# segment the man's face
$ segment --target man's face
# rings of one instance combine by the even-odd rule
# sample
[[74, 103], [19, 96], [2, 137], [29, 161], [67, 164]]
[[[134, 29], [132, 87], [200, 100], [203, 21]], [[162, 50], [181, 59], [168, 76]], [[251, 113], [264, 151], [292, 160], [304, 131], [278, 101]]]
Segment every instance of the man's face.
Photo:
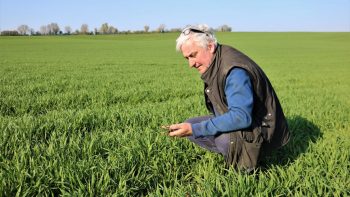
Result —
[[191, 39], [185, 43], [181, 46], [181, 50], [183, 55], [188, 61], [191, 68], [196, 68], [200, 74], [203, 74], [208, 68], [209, 67], [214, 55], [215, 49], [215, 47], [213, 43], [209, 44], [207, 48], [203, 48], [199, 46]]

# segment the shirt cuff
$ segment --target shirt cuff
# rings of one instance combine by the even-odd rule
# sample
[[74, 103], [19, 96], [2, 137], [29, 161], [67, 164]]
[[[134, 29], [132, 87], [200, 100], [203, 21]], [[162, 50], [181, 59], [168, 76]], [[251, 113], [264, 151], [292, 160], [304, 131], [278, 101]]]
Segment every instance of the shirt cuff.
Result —
[[194, 137], [195, 138], [203, 137], [204, 135], [203, 131], [205, 131], [205, 124], [206, 126], [205, 122], [207, 121], [204, 121], [200, 123], [196, 123], [191, 125], [192, 127], [192, 134]]

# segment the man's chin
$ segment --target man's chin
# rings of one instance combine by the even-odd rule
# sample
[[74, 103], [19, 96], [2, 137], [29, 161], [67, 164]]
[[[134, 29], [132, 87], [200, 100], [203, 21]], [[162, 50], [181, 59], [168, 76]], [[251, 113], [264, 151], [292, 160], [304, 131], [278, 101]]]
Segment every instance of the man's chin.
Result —
[[201, 75], [205, 73], [208, 69], [200, 69], [202, 70], [198, 70], [198, 71]]
[[202, 66], [201, 66], [196, 68], [198, 72], [202, 75], [203, 74], [208, 70]]

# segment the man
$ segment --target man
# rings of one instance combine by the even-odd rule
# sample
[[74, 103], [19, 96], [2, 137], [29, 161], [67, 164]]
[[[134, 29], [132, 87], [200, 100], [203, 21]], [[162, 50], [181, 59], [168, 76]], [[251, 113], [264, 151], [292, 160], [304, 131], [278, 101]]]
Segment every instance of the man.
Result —
[[198, 70], [204, 83], [204, 94], [206, 106], [211, 115], [192, 118], [183, 123], [170, 125], [166, 127], [169, 131], [169, 136], [176, 137], [185, 137], [204, 148], [222, 154], [225, 158], [227, 165], [250, 171], [256, 168], [263, 154], [280, 147], [286, 144], [289, 140], [289, 133], [287, 123], [277, 96], [267, 77], [259, 66], [252, 60], [241, 52], [229, 46], [218, 44], [214, 35], [207, 25], [185, 27], [177, 39], [176, 49], [181, 52], [185, 59], [187, 59], [190, 67]]

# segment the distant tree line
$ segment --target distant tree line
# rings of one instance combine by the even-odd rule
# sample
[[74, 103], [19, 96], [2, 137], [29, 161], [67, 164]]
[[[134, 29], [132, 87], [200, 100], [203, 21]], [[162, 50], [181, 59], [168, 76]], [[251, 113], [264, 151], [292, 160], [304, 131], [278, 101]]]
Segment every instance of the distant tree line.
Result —
[[[176, 32], [180, 32], [182, 28], [176, 28], [166, 29], [166, 24], [160, 24], [155, 30], [151, 31], [149, 26], [147, 25], [144, 26], [143, 30], [131, 31], [130, 30], [124, 31], [120, 31], [115, 27], [107, 23], [103, 23], [100, 28], [95, 28], [92, 30], [90, 30], [88, 24], [82, 24], [80, 28], [74, 31], [72, 29], [70, 26], [66, 26], [62, 30], [57, 23], [51, 23], [46, 25], [41, 26], [39, 30], [37, 31], [27, 25], [22, 25], [18, 26], [17, 30], [7, 30], [1, 31], [1, 35], [5, 36], [34, 35], [77, 35], [81, 34], [86, 35], [111, 34], [117, 34], [140, 33], [157, 33]], [[227, 25], [222, 25], [215, 29], [215, 31], [224, 32], [231, 32], [232, 28]]]

